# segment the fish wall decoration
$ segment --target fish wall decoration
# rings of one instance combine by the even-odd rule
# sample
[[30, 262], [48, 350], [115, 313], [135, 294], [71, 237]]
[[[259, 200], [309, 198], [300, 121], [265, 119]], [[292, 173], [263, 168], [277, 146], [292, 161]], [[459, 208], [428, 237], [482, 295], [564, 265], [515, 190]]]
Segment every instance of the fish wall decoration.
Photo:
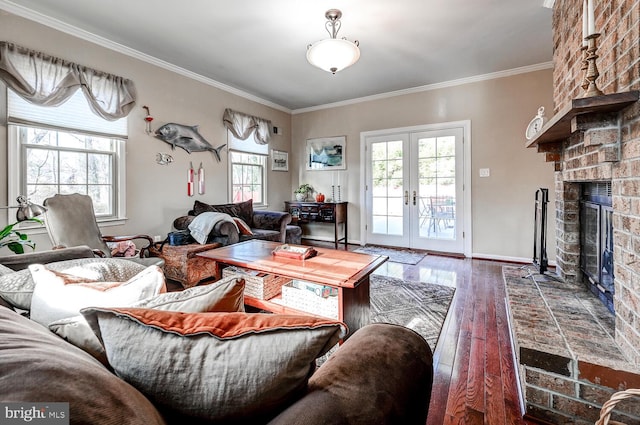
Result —
[[220, 152], [227, 144], [223, 144], [215, 148], [199, 134], [198, 130], [199, 126], [189, 126], [173, 123], [167, 123], [155, 131], [154, 136], [159, 139], [171, 145], [173, 150], [177, 146], [191, 154], [191, 152], [211, 151], [219, 163], [221, 160]]

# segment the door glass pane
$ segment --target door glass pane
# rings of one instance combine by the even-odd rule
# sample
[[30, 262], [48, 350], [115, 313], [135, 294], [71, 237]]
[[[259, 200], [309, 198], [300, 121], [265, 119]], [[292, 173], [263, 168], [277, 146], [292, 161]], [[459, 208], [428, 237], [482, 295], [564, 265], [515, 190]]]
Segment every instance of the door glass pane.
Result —
[[389, 217], [388, 221], [389, 225], [388, 226], [388, 230], [387, 234], [397, 236], [401, 236], [403, 233], [403, 219], [400, 217]]
[[425, 238], [454, 240], [456, 236], [455, 173], [455, 137], [451, 136], [423, 138], [418, 140], [418, 172], [419, 232], [420, 236]]
[[378, 234], [399, 236], [403, 235], [403, 201], [403, 142], [399, 140], [372, 143], [371, 147], [372, 193], [372, 232]]

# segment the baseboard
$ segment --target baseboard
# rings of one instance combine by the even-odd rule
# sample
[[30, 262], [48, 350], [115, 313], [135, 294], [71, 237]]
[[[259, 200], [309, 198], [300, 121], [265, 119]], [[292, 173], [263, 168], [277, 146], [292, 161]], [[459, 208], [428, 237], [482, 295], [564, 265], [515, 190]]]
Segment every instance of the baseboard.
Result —
[[[502, 256], [489, 254], [473, 253], [471, 258], [478, 259], [491, 260], [495, 261], [515, 263], [524, 264], [533, 264], [532, 258], [515, 257], [507, 256]], [[549, 261], [549, 267], [555, 267], [556, 263], [553, 261]]]
[[[316, 241], [329, 242], [334, 242], [334, 240], [332, 237], [316, 236], [302, 236], [302, 239], [311, 241], [316, 240]], [[364, 245], [358, 240], [352, 239], [348, 239], [348, 245]], [[340, 244], [344, 244], [344, 241], [341, 241]]]

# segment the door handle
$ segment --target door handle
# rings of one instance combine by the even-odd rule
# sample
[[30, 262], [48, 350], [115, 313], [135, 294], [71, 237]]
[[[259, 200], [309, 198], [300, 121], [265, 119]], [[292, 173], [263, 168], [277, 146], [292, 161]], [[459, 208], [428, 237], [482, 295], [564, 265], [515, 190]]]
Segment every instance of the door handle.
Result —
[[413, 204], [415, 207], [416, 203], [416, 196], [417, 194], [415, 190], [413, 192]]
[[404, 197], [405, 199], [405, 205], [408, 205], [409, 199], [408, 201], [409, 196], [408, 191], [405, 191]]

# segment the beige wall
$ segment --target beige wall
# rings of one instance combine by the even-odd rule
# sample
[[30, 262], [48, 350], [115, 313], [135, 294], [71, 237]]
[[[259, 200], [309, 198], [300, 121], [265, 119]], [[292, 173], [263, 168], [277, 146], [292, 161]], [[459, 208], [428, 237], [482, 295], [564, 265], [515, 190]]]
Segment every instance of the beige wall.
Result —
[[[305, 170], [303, 162], [305, 139], [339, 135], [347, 135], [347, 149], [348, 189], [342, 199], [349, 201], [349, 240], [360, 240], [361, 211], [358, 204], [361, 195], [360, 132], [464, 120], [471, 120], [472, 220], [473, 241], [472, 251], [475, 256], [509, 259], [531, 259], [533, 243], [533, 196], [538, 187], [547, 187], [553, 192], [553, 166], [544, 162], [544, 156], [536, 153], [535, 149], [525, 149], [524, 130], [541, 105], [552, 112], [552, 72], [550, 69], [452, 87], [297, 114], [293, 116], [291, 163], [294, 169], [299, 169], [292, 182], [294, 188], [300, 183], [310, 183], [316, 188], [330, 194], [331, 173]], [[552, 260], [555, 252], [553, 226], [550, 226], [548, 252]], [[490, 168], [490, 178], [478, 178], [479, 168]], [[319, 233], [324, 229], [313, 229]]]
[[[166, 236], [174, 218], [186, 213], [196, 199], [211, 203], [227, 203], [227, 161], [225, 148], [222, 162], [217, 163], [211, 152], [195, 152], [190, 155], [181, 149], [171, 150], [169, 145], [146, 134], [143, 105], [150, 106], [154, 128], [168, 122], [193, 125], [199, 124], [201, 133], [214, 147], [226, 142], [226, 132], [222, 124], [222, 115], [226, 107], [272, 120], [273, 125], [286, 129], [283, 135], [273, 137], [271, 148], [289, 151], [290, 139], [291, 115], [221, 90], [167, 70], [35, 23], [3, 12], [0, 16], [0, 39], [14, 43], [133, 80], [138, 92], [138, 103], [129, 117], [129, 139], [127, 143], [126, 198], [128, 219], [125, 226], [104, 228], [103, 234], [127, 234], [132, 232]], [[292, 172], [269, 172], [269, 205], [274, 209], [283, 210], [283, 201], [290, 198], [288, 191]], [[201, 161], [206, 172], [206, 195], [189, 198], [186, 193], [186, 175], [190, 160], [196, 168]], [[7, 176], [6, 123], [0, 121], [0, 205], [15, 204], [14, 200], [7, 200]], [[159, 166], [155, 161], [157, 152], [169, 152], [176, 161], [167, 166]], [[48, 248], [50, 244], [47, 235], [35, 235], [39, 250]], [[7, 223], [5, 214], [0, 214], [0, 227]], [[4, 93], [0, 102], [4, 106]], [[10, 253], [4, 249], [0, 255]]]

